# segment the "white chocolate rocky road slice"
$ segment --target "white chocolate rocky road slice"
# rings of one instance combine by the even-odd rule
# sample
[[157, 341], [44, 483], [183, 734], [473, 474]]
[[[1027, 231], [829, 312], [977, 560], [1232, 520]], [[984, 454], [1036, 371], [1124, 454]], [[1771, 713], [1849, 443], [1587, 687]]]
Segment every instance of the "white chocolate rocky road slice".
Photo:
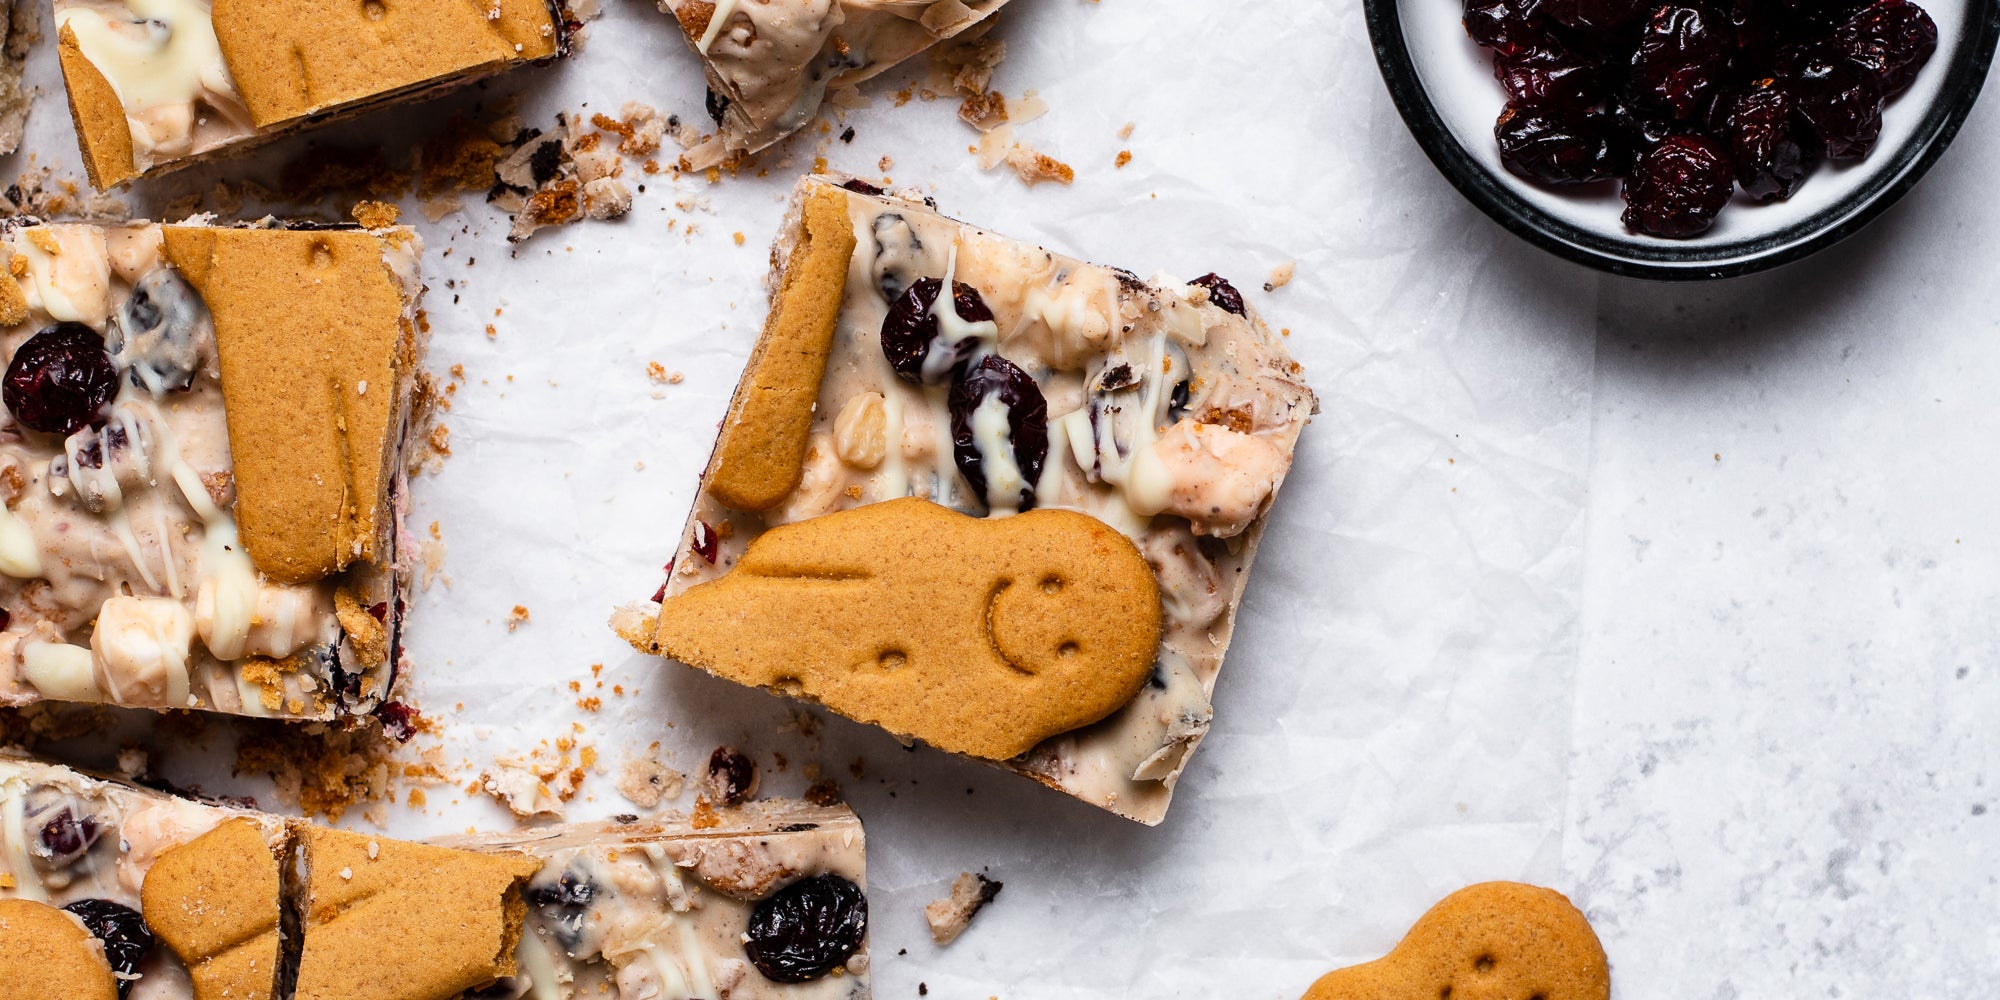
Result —
[[869, 996], [864, 842], [861, 825], [850, 809], [774, 800], [697, 813], [696, 818], [621, 820], [452, 841], [456, 847], [521, 850], [543, 862], [524, 893], [531, 907], [516, 959], [520, 974], [477, 993], [478, 997], [539, 1000], [681, 998], [692, 1000], [861, 1000]]
[[318, 0], [54, 0], [60, 60], [84, 159], [93, 184], [105, 189], [222, 151], [241, 151], [278, 135], [388, 103], [414, 99], [565, 53], [573, 22], [560, 0], [374, 0], [338, 4]]
[[807, 1000], [868, 997], [864, 844], [860, 825], [849, 809], [770, 801], [701, 812], [695, 818], [621, 819], [420, 845], [286, 820], [228, 806], [198, 803], [24, 759], [0, 755], [0, 901], [34, 902], [69, 912], [101, 941], [98, 959], [128, 1000], [446, 1000], [453, 997], [636, 1000]]
[[[1176, 780], [1211, 721], [1210, 699], [1265, 519], [1317, 402], [1278, 338], [1221, 277], [1148, 280], [1007, 239], [946, 218], [922, 202], [888, 195], [861, 182], [812, 177], [801, 182], [793, 217], [777, 247], [772, 314], [736, 396], [660, 593], [618, 612], [613, 626], [640, 650], [683, 658], [697, 666], [799, 697], [823, 698], [832, 709], [1005, 767], [1132, 819], [1154, 824], [1164, 817]], [[842, 512], [912, 496], [972, 518], [1002, 518], [1036, 508], [1077, 511], [1116, 529], [1150, 568], [1159, 608], [1130, 607], [1134, 631], [1157, 613], [1157, 653], [1107, 717], [1053, 735], [1034, 733], [1031, 749], [1001, 761], [955, 734], [889, 720], [943, 714], [888, 711], [882, 699], [949, 699], [955, 689], [1016, 692], [1010, 697], [1072, 698], [1046, 684], [1056, 673], [1014, 660], [1016, 676], [974, 676], [958, 657], [959, 678], [916, 661], [901, 631], [959, 627], [944, 614], [847, 638], [863, 659], [828, 666], [826, 644], [785, 657], [773, 650], [812, 624], [775, 621], [785, 607], [817, 608], [860, 585], [893, 578], [867, 559], [919, 558], [948, 549], [916, 537], [953, 529], [947, 517], [902, 517], [906, 536], [857, 540], [850, 566], [805, 565], [783, 553], [784, 526], [810, 520], [818, 533], [886, 529]], [[1057, 637], [1057, 658], [1096, 655], [1083, 624], [1060, 616], [1090, 606], [1082, 563], [1111, 564], [1072, 530], [1076, 574], [995, 570], [983, 560], [956, 558], [963, 571], [993, 574], [993, 607], [1012, 606], [1023, 582], [1040, 586], [1035, 634]], [[745, 559], [762, 587], [797, 587], [784, 601], [740, 601], [726, 621], [712, 607], [722, 580]], [[1022, 702], [994, 714], [994, 730], [1024, 729], [1049, 714]], [[904, 601], [853, 600], [852, 621]], [[1009, 732], [982, 732], [978, 746], [1004, 746]], [[802, 455], [795, 468], [777, 470], [773, 455]]]
[[708, 106], [720, 129], [715, 139], [689, 151], [685, 159], [693, 169], [704, 169], [764, 149], [805, 126], [831, 90], [859, 84], [946, 39], [954, 38], [985, 22], [1007, 0], [658, 0], [660, 7], [675, 16], [690, 46], [702, 58], [709, 89]]
[[291, 718], [333, 719], [373, 712], [386, 702], [398, 669], [403, 589], [413, 549], [399, 538], [405, 488], [402, 446], [410, 437], [422, 343], [417, 323], [420, 245], [412, 230], [22, 225], [0, 230], [0, 357], [5, 357], [0, 428], [0, 706], [51, 700]]

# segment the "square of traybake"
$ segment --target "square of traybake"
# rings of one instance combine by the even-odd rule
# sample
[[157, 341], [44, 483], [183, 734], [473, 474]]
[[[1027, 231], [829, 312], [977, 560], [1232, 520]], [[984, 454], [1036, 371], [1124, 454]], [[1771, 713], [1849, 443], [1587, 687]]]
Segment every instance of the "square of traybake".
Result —
[[1317, 402], [1278, 338], [1222, 277], [1144, 279], [992, 234], [857, 181], [803, 180], [774, 256], [773, 311], [735, 396], [661, 592], [620, 612], [614, 625], [634, 645], [736, 680], [812, 701], [908, 738], [1008, 768], [1111, 811], [1149, 824], [1163, 819], [1176, 781], [1211, 722], [1210, 698], [1266, 517]]
[[702, 60], [708, 87], [707, 103], [719, 134], [686, 154], [691, 168], [704, 169], [769, 147], [807, 124], [830, 91], [859, 84], [945, 40], [963, 35], [984, 24], [1007, 0], [922, 0], [887, 3], [875, 0], [657, 0], [662, 9], [674, 15], [688, 43]]
[[406, 487], [403, 451], [418, 410], [420, 242], [412, 230], [242, 228], [134, 223], [15, 225], [0, 229], [0, 362], [0, 706], [50, 700], [286, 718], [333, 719], [370, 713], [388, 698], [398, 671], [404, 586], [413, 548], [399, 534]]
[[103, 189], [226, 151], [240, 151], [269, 138], [382, 104], [424, 96], [528, 63], [555, 58], [565, 50], [569, 23], [561, 0], [54, 0], [60, 63], [86, 168], [93, 184]]

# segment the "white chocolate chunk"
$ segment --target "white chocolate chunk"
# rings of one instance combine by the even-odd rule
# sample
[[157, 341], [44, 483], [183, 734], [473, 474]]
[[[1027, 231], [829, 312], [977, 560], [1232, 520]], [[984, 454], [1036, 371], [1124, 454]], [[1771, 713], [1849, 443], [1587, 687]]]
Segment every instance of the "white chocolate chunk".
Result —
[[195, 630], [193, 617], [179, 600], [122, 596], [104, 602], [90, 643], [98, 687], [119, 704], [160, 707], [186, 707], [189, 692], [188, 659]]

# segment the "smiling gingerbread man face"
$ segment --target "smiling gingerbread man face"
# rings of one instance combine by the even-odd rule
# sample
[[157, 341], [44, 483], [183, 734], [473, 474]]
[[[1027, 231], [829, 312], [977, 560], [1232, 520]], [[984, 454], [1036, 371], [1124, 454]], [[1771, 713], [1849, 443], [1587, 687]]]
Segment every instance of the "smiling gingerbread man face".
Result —
[[873, 504], [775, 529], [758, 538], [728, 575], [666, 601], [653, 640], [659, 651], [724, 677], [821, 702], [837, 712], [958, 753], [997, 761], [1016, 757], [1052, 736], [1096, 722], [1131, 700], [1152, 670], [1162, 631], [1159, 594], [1151, 569], [1128, 539], [1094, 518], [1068, 511], [1039, 510], [1004, 519], [980, 520], [916, 498]]

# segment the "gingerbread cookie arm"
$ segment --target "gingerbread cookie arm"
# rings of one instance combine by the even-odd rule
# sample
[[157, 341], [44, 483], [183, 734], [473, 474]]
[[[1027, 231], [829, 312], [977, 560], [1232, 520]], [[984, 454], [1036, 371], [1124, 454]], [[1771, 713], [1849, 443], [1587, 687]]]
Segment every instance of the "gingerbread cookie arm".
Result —
[[1609, 1000], [1609, 965], [1598, 938], [1585, 917], [1562, 894], [1549, 889], [1512, 882], [1486, 882], [1461, 889], [1442, 900], [1420, 918], [1393, 951], [1382, 959], [1328, 973], [1312, 985], [1302, 1000], [1432, 1000], [1439, 997], [1539, 998], [1543, 1000]]
[[766, 328], [733, 399], [708, 474], [708, 490], [725, 503], [740, 510], [765, 510], [778, 504], [799, 484], [816, 397], [827, 363], [856, 239], [847, 213], [845, 196], [837, 189], [820, 188], [805, 200], [798, 239], [783, 272]]

